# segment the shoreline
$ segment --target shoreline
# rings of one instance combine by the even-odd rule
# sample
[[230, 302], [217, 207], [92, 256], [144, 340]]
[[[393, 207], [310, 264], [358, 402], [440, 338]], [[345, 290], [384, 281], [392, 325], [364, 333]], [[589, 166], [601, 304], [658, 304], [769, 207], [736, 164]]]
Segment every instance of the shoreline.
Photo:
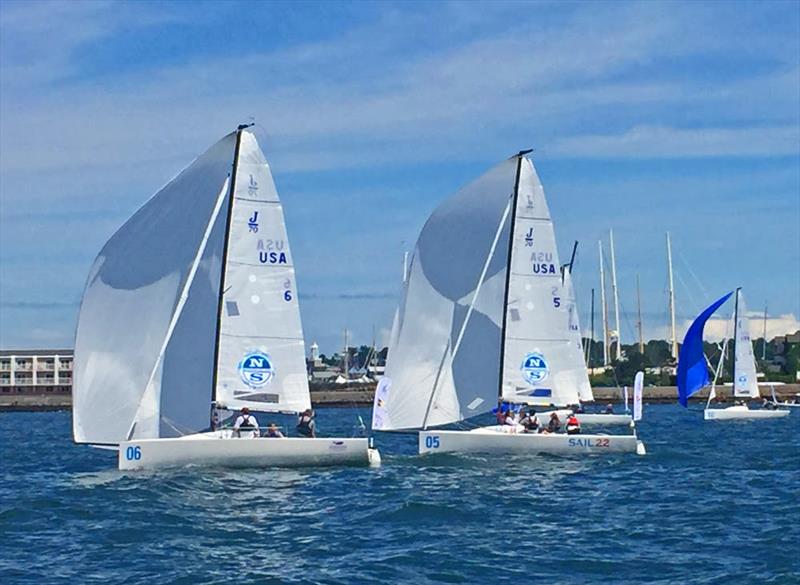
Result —
[[[9, 394], [0, 396], [0, 412], [31, 412], [67, 410], [71, 409], [71, 394]], [[369, 386], [349, 387], [330, 389], [311, 390], [311, 399], [313, 407], [337, 406], [341, 407], [346, 406], [371, 407], [373, 402], [374, 384]], [[673, 386], [660, 387], [652, 386], [644, 389], [643, 400], [648, 403], [677, 403], [677, 388]], [[596, 404], [608, 402], [616, 404], [623, 402], [623, 390], [616, 387], [598, 387], [593, 389]], [[782, 401], [793, 398], [796, 393], [800, 392], [800, 384], [785, 384], [774, 387], [776, 396]], [[693, 396], [689, 401], [696, 402], [706, 401], [708, 395], [708, 389], [704, 389]], [[717, 388], [717, 394], [731, 401], [731, 386]], [[765, 386], [761, 389], [766, 397], [771, 397], [771, 390]], [[629, 389], [630, 400], [632, 400], [632, 389]]]

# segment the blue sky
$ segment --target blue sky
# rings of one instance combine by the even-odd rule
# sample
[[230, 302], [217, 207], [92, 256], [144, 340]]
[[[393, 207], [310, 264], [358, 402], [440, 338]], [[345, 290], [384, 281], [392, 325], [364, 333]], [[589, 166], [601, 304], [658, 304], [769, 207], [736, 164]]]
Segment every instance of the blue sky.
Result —
[[640, 274], [647, 335], [662, 335], [667, 321], [664, 231], [672, 232], [679, 319], [687, 318], [726, 290], [742, 285], [752, 309], [761, 311], [766, 300], [777, 329], [794, 327], [800, 314], [800, 6], [797, 2], [621, 3], [308, 3], [8, 2], [0, 2], [0, 347], [71, 346], [77, 309], [88, 267], [104, 242], [151, 194], [215, 140], [252, 116], [257, 121], [283, 203], [295, 257], [306, 338], [330, 352], [340, 345], [342, 328], [349, 327], [357, 342], [368, 342], [374, 328], [383, 340], [397, 300], [403, 249], [410, 249], [431, 209], [456, 189], [519, 148], [530, 147], [549, 199], [563, 257], [575, 239], [581, 241], [575, 278], [583, 314], [587, 314], [589, 289], [597, 286], [597, 241], [614, 227], [625, 342], [633, 341], [636, 274]]

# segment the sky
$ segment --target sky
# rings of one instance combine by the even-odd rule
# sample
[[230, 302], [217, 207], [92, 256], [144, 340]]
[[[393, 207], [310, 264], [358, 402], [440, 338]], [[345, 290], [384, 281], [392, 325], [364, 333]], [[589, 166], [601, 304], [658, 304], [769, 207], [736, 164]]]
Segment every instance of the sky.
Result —
[[385, 342], [399, 294], [403, 251], [411, 249], [429, 213], [457, 189], [518, 150], [528, 148], [545, 187], [563, 260], [579, 240], [574, 277], [584, 326], [588, 324], [590, 291], [599, 287], [597, 245], [614, 228], [623, 344], [635, 341], [636, 275], [640, 278], [645, 337], [664, 337], [668, 321], [665, 232], [672, 235], [679, 326], [723, 293], [741, 285], [754, 316], [768, 304], [770, 335], [799, 328], [800, 304], [800, 2], [540, 2], [340, 3], [0, 1], [0, 347], [71, 347], [80, 299], [89, 267], [105, 241], [146, 200], [196, 156], [241, 122], [255, 121], [283, 203], [295, 263], [306, 341], [329, 353], [340, 347], [345, 327], [355, 343]]

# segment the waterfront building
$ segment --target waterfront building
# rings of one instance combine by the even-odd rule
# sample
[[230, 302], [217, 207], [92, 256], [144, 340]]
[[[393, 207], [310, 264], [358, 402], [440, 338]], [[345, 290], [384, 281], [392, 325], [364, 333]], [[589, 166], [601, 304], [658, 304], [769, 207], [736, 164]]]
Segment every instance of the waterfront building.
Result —
[[21, 349], [17, 350], [0, 350], [0, 394], [69, 394], [71, 390], [73, 366], [73, 351], [68, 349], [52, 350], [40, 350]]

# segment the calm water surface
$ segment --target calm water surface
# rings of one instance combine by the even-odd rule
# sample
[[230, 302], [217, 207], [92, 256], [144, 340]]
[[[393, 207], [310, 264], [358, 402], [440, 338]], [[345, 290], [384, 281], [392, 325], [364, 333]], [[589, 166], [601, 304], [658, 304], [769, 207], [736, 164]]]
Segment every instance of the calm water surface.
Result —
[[[69, 413], [0, 413], [2, 476], [0, 487], [0, 579], [2, 583], [486, 583], [800, 583], [800, 410], [781, 421], [705, 423], [700, 415], [672, 406], [647, 406], [640, 433], [648, 446], [649, 455], [587, 458], [447, 456], [415, 457], [415, 435], [379, 435], [376, 440], [385, 460], [381, 469], [351, 468], [320, 470], [213, 470], [190, 468], [158, 472], [121, 473], [115, 469], [115, 454], [71, 444]], [[321, 408], [317, 416], [323, 432], [349, 436], [359, 410]]]

